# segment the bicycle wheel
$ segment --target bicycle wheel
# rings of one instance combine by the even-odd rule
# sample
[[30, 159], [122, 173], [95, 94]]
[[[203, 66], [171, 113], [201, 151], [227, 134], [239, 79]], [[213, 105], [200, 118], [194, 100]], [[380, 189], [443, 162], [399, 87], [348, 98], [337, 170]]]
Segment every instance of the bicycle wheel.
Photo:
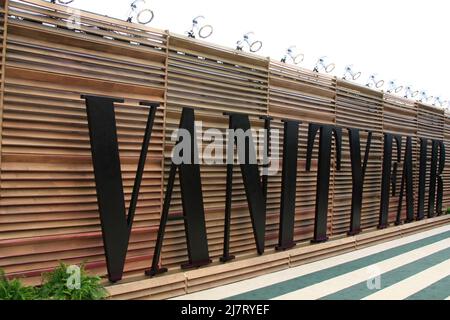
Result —
[[375, 88], [380, 88], [384, 86], [385, 81], [383, 80], [379, 80], [381, 81], [376, 82], [375, 86], [377, 87]]
[[143, 9], [145, 10], [140, 11], [138, 15], [137, 16], [137, 21], [141, 24], [145, 25], [150, 23], [153, 19], [154, 18], [154, 14], [152, 10], [148, 9]]
[[259, 51], [262, 47], [262, 45], [263, 45], [261, 41], [257, 41], [253, 42], [250, 46], [250, 52], [254, 53]]
[[328, 73], [332, 73], [330, 72], [334, 71], [335, 67], [336, 67], [334, 63], [329, 64], [327, 67], [326, 65], [325, 71]]
[[352, 76], [352, 79], [355, 81], [361, 77], [362, 73], [360, 72], [358, 72]]
[[198, 33], [200, 38], [204, 38], [203, 39], [207, 38], [211, 36], [213, 32], [213, 27], [210, 25], [206, 25], [201, 28], [200, 29]]
[[299, 54], [296, 56], [292, 56], [292, 57], [294, 64], [298, 65], [299, 64], [303, 62], [304, 60], [304, 54]]
[[399, 86], [401, 87], [397, 87], [395, 90], [395, 94], [396, 92], [397, 94], [401, 92], [403, 90], [403, 86]]

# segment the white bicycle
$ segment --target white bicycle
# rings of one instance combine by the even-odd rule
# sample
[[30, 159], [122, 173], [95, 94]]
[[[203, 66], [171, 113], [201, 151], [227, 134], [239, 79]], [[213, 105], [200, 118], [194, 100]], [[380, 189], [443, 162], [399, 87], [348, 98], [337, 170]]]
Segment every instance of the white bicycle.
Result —
[[134, 19], [139, 23], [144, 25], [148, 24], [153, 20], [154, 16], [154, 14], [152, 10], [148, 8], [145, 8], [146, 2], [146, 0], [136, 0], [131, 3], [129, 12], [128, 13], [128, 17], [126, 21], [131, 23]]
[[348, 65], [347, 67], [346, 65], [345, 72], [343, 78], [345, 80], [351, 80], [355, 81], [361, 77], [362, 73], [358, 71], [354, 71], [354, 69], [353, 65]]
[[288, 48], [285, 55], [281, 60], [282, 63], [287, 63], [288, 59], [292, 61], [295, 65], [297, 65], [303, 62], [305, 57], [303, 53], [298, 53], [296, 47], [297, 46], [292, 46]]
[[241, 51], [243, 50], [245, 45], [247, 45], [250, 51], [250, 52], [255, 53], [262, 49], [263, 44], [262, 41], [256, 40], [253, 39], [254, 34], [253, 32], [249, 32], [245, 34], [244, 33], [243, 39], [238, 41], [237, 43], [236, 50]]
[[188, 31], [187, 32], [188, 37], [195, 38], [197, 34], [200, 38], [205, 39], [211, 36], [214, 30], [212, 26], [208, 24], [202, 24], [201, 22], [205, 20], [205, 17], [200, 15], [200, 16], [195, 17], [192, 22], [192, 26], [190, 30]]
[[385, 82], [384, 80], [378, 79], [378, 75], [374, 74], [371, 74], [366, 84], [367, 87], [372, 88], [374, 87], [378, 89], [384, 86]]
[[394, 80], [392, 80], [388, 82], [388, 87], [386, 92], [389, 93], [395, 93], [397, 94], [403, 91], [404, 87], [400, 85], [399, 87]]
[[321, 70], [326, 71], [324, 72], [329, 73], [333, 72], [336, 66], [335, 63], [331, 62], [329, 58], [325, 56], [320, 58], [317, 61], [313, 71], [314, 72], [318, 73]]
[[419, 95], [419, 91], [412, 88], [413, 87], [409, 85], [405, 87], [405, 93], [404, 98], [414, 98]]
[[443, 100], [440, 96], [435, 96], [437, 97], [433, 97], [433, 100], [432, 105], [438, 107], [443, 107], [447, 102]]
[[421, 92], [420, 90], [418, 101], [424, 103], [426, 103], [432, 99], [434, 98], [432, 96], [428, 96], [427, 92], [423, 90]]

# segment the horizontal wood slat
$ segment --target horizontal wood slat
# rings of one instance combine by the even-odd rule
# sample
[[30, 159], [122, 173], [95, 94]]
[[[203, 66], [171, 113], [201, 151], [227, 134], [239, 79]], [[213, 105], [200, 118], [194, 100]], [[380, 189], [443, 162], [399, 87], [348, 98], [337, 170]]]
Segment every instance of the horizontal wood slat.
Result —
[[[316, 138], [311, 172], [305, 171], [308, 125], [315, 122], [343, 127], [343, 159], [341, 172], [334, 170], [335, 159], [330, 174], [328, 233], [337, 240], [349, 231], [352, 182], [347, 127], [374, 131], [364, 190], [362, 228], [369, 231], [377, 226], [380, 201], [384, 132], [413, 137], [414, 185], [417, 194], [418, 177], [419, 137], [444, 140], [450, 147], [450, 116], [437, 108], [375, 91], [326, 75], [170, 33], [82, 11], [78, 22], [73, 23], [72, 12], [67, 7], [36, 0], [7, 0], [0, 11], [0, 265], [10, 276], [26, 276], [31, 283], [39, 283], [41, 273], [52, 269], [61, 260], [71, 263], [85, 262], [91, 272], [102, 275], [106, 273], [85, 107], [81, 94], [103, 95], [124, 98], [124, 102], [116, 105], [116, 114], [126, 205], [130, 199], [146, 122], [148, 109], [139, 105], [140, 101], [155, 101], [161, 104], [157, 114], [137, 208], [126, 266], [126, 282], [141, 276], [151, 262], [174, 143], [172, 136], [179, 124], [182, 107], [192, 107], [204, 131], [217, 128], [225, 135], [229, 119], [222, 113], [233, 112], [248, 114], [254, 130], [263, 129], [262, 116], [273, 116], [272, 129], [279, 134], [279, 145], [272, 150], [283, 154], [283, 119], [300, 120], [295, 226], [294, 239], [304, 245], [313, 235], [316, 193], [318, 142]], [[289, 261], [271, 255], [278, 239], [281, 189], [281, 158], [278, 173], [269, 177], [267, 208], [266, 239], [268, 255], [255, 260], [255, 246], [251, 221], [239, 166], [234, 168], [231, 232], [231, 253], [237, 256], [239, 269], [226, 266], [194, 271], [186, 281], [178, 266], [187, 260], [185, 231], [182, 220], [170, 220], [165, 237], [161, 261], [175, 274], [163, 278], [133, 283], [110, 289], [119, 298], [164, 298], [209, 287], [215, 284], [226, 283], [313, 260], [331, 254], [324, 251], [314, 253], [315, 247], [306, 245], [292, 253]], [[216, 265], [223, 248], [226, 168], [224, 164], [200, 165], [210, 256]], [[177, 181], [170, 209], [171, 216], [180, 216], [182, 212], [180, 188]], [[450, 164], [447, 160], [444, 175], [444, 208], [450, 207]], [[346, 239], [327, 245], [341, 252], [352, 250], [355, 244]], [[391, 197], [389, 222], [394, 223], [398, 199]], [[363, 234], [358, 241], [369, 244], [377, 241]], [[368, 133], [361, 131], [362, 155]], [[386, 231], [378, 240], [395, 236], [395, 231]], [[206, 141], [198, 146], [204, 151]], [[399, 189], [401, 178], [399, 174], [397, 184]]]
[[[447, 182], [450, 181], [450, 162], [447, 158], [444, 173], [444, 197], [443, 202], [444, 209], [450, 207], [450, 184]], [[449, 151], [448, 149], [450, 145], [450, 113], [447, 112], [445, 115], [444, 137], [444, 141], [446, 146], [447, 155]]]
[[[247, 113], [252, 115], [251, 120], [255, 128], [262, 128], [262, 123], [257, 116], [267, 114], [268, 84], [267, 67], [254, 66], [261, 62], [206, 47], [188, 39], [171, 35], [169, 41], [165, 151], [165, 174], [166, 182], [170, 165], [170, 156], [174, 143], [171, 138], [174, 131], [178, 128], [182, 107], [192, 107], [195, 111], [196, 121], [202, 121], [203, 132], [209, 129], [218, 129], [225, 135], [229, 120], [222, 113], [227, 112]], [[224, 221], [226, 166], [219, 164], [201, 166], [202, 185], [210, 254], [215, 261], [222, 254]], [[247, 254], [253, 251], [255, 247], [248, 208], [239, 167], [236, 165], [234, 174], [231, 231], [231, 250], [233, 254]], [[186, 244], [183, 221], [170, 221], [166, 235], [162, 260], [164, 265], [175, 266], [187, 260]], [[171, 204], [170, 214], [182, 214], [180, 187], [177, 180]], [[226, 152], [224, 151], [221, 163], [225, 163]], [[204, 150], [206, 144], [200, 144], [199, 149]]]
[[[421, 137], [431, 139], [444, 140], [445, 134], [445, 119], [444, 110], [435, 108], [428, 105], [419, 104], [418, 117], [418, 136]], [[429, 167], [428, 165], [426, 177], [426, 181], [425, 200], [426, 208], [428, 208], [429, 193], [430, 173]], [[428, 145], [428, 154], [427, 163], [430, 164], [431, 162], [431, 143], [429, 140]], [[445, 198], [447, 196], [444, 190]], [[448, 151], [448, 145], [447, 143], [447, 153]]]
[[361, 159], [364, 159], [367, 140], [368, 135], [366, 131], [370, 130], [373, 134], [369, 158], [364, 185], [363, 201], [361, 222], [363, 228], [375, 227], [378, 223], [381, 188], [383, 140], [383, 122], [382, 95], [380, 92], [369, 90], [344, 81], [339, 81], [337, 89], [336, 108], [336, 124], [343, 128], [343, 146], [342, 167], [341, 171], [336, 171], [335, 176], [335, 189], [333, 223], [333, 227], [336, 233], [344, 233], [349, 231], [350, 227], [350, 218], [352, 195], [352, 166], [350, 158], [349, 134], [345, 128], [356, 128], [361, 129]]
[[[414, 192], [417, 192], [419, 167], [418, 163], [419, 157], [418, 153], [420, 148], [420, 143], [418, 139], [418, 119], [419, 105], [414, 103], [413, 101], [401, 98], [390, 95], [386, 95], [383, 104], [383, 126], [384, 132], [403, 136], [401, 148], [402, 148], [402, 157], [400, 162], [398, 162], [398, 172], [396, 181], [397, 189], [396, 195], [390, 194], [389, 217], [389, 223], [395, 223], [398, 209], [399, 197], [402, 175], [402, 169], [404, 164], [404, 160], [403, 156], [405, 151], [406, 141], [406, 136], [411, 136], [413, 145], [414, 184]], [[397, 160], [397, 148], [394, 142], [392, 153], [392, 166]], [[403, 217], [406, 217], [406, 197], [404, 197], [402, 207], [403, 208], [402, 213]], [[417, 194], [414, 198], [417, 199]]]
[[[157, 114], [148, 159], [145, 169], [128, 257], [127, 272], [131, 274], [146, 267], [152, 254], [161, 208], [166, 72], [166, 56], [167, 36], [164, 32], [134, 29], [129, 25], [117, 25], [101, 19], [85, 17], [79, 33], [64, 26], [69, 15], [65, 7], [48, 5], [41, 1], [32, 5], [13, 1], [10, 5], [5, 67], [6, 75], [3, 91], [0, 194], [0, 266], [12, 275], [26, 275], [33, 279], [42, 271], [50, 270], [60, 260], [76, 263], [86, 260], [89, 268], [105, 275], [105, 265], [84, 100], [80, 98], [80, 94], [98, 94], [125, 98], [125, 103], [116, 105], [116, 115], [125, 197], [128, 206], [130, 199], [149, 109], [138, 105], [140, 101], [156, 101], [162, 104]], [[115, 40], [105, 38], [105, 33], [114, 34]]]
[[[334, 98], [337, 84], [333, 78], [326, 76], [312, 73], [306, 70], [296, 68], [280, 63], [272, 61], [269, 67], [270, 90], [269, 101], [269, 114], [274, 117], [273, 128], [279, 130], [280, 139], [279, 154], [283, 155], [283, 119], [290, 119], [301, 121], [299, 135], [298, 169], [297, 176], [297, 196], [295, 217], [294, 240], [298, 241], [313, 238], [316, 196], [317, 162], [319, 138], [316, 138], [313, 154], [313, 165], [310, 172], [306, 172], [306, 151], [309, 123], [316, 123], [335, 124], [335, 105]], [[266, 226], [276, 240], [277, 239], [280, 207], [282, 163], [280, 163], [280, 169], [277, 175], [269, 178], [269, 189], [268, 212], [275, 217], [275, 224]], [[333, 233], [331, 222], [333, 209], [333, 188], [330, 188], [329, 203], [329, 234]], [[333, 184], [332, 177], [329, 185]]]

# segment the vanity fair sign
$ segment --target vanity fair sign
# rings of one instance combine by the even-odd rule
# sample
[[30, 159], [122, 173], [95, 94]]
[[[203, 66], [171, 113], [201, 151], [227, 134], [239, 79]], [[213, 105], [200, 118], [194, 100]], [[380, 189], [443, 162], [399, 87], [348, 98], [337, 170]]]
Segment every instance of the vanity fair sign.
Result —
[[[295, 205], [297, 186], [299, 131], [300, 126], [308, 126], [306, 170], [311, 170], [315, 143], [318, 139], [318, 166], [313, 244], [327, 241], [327, 225], [330, 173], [333, 164], [339, 172], [341, 166], [343, 135], [348, 135], [352, 173], [352, 200], [349, 235], [355, 235], [361, 232], [361, 213], [364, 194], [363, 188], [367, 166], [370, 160], [372, 132], [368, 131], [368, 137], [365, 145], [361, 145], [360, 133], [365, 128], [343, 128], [332, 125], [316, 123], [303, 123], [285, 118], [282, 160], [282, 182], [279, 229], [278, 250], [287, 250], [295, 246], [294, 235]], [[86, 103], [96, 187], [109, 280], [115, 282], [122, 278], [134, 216], [158, 103], [142, 102], [141, 105], [150, 107], [130, 205], [126, 213], [119, 152], [114, 105], [123, 101], [113, 98], [98, 96], [83, 96]], [[380, 198], [379, 229], [388, 227], [390, 195], [397, 193], [397, 174], [401, 175], [396, 224], [407, 223], [441, 214], [443, 197], [443, 173], [445, 165], [445, 146], [443, 141], [420, 138], [419, 180], [418, 191], [413, 188], [413, 150], [412, 137], [385, 133], [384, 140], [382, 185]], [[180, 183], [185, 231], [189, 261], [181, 267], [187, 269], [208, 265], [211, 261], [209, 254], [207, 238], [194, 110], [184, 107], [180, 121], [177, 144], [174, 149], [152, 264], [146, 274], [152, 277], [168, 270], [160, 266], [160, 258], [173, 190], [178, 171]], [[248, 114], [228, 113], [223, 116], [228, 118], [226, 199], [224, 217], [224, 242], [222, 262], [227, 262], [234, 258], [230, 251], [230, 227], [234, 161], [233, 156], [236, 148], [252, 224], [256, 250], [261, 256], [264, 252], [265, 238], [267, 186], [269, 171], [266, 166], [261, 174], [257, 159], [257, 149]], [[265, 117], [265, 145], [263, 158], [275, 160], [270, 154], [271, 132], [271, 118]], [[426, 199], [427, 180], [429, 184], [427, 204]], [[406, 197], [406, 211], [402, 206]], [[401, 161], [404, 167], [397, 168]]]

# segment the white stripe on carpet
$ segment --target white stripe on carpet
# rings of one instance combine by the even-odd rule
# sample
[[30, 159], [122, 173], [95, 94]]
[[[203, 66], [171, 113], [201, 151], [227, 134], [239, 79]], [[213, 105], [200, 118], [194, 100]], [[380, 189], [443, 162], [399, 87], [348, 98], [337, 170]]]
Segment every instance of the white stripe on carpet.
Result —
[[450, 230], [450, 225], [446, 225], [438, 228], [432, 229], [426, 231], [372, 246], [355, 251], [318, 261], [281, 271], [226, 285], [182, 296], [174, 298], [172, 300], [218, 300], [233, 296], [258, 289], [292, 279], [351, 261], [362, 258], [390, 249], [446, 232]]
[[319, 283], [275, 298], [274, 300], [315, 300], [334, 293], [359, 283], [369, 280], [371, 277], [371, 270], [375, 268], [382, 274], [412, 262], [420, 259], [447, 248], [450, 247], [450, 238], [449, 238], [408, 252], [366, 267], [348, 273]]
[[402, 300], [428, 287], [442, 279], [450, 275], [450, 259], [423, 271], [415, 275], [377, 292], [363, 299], [364, 300]]

